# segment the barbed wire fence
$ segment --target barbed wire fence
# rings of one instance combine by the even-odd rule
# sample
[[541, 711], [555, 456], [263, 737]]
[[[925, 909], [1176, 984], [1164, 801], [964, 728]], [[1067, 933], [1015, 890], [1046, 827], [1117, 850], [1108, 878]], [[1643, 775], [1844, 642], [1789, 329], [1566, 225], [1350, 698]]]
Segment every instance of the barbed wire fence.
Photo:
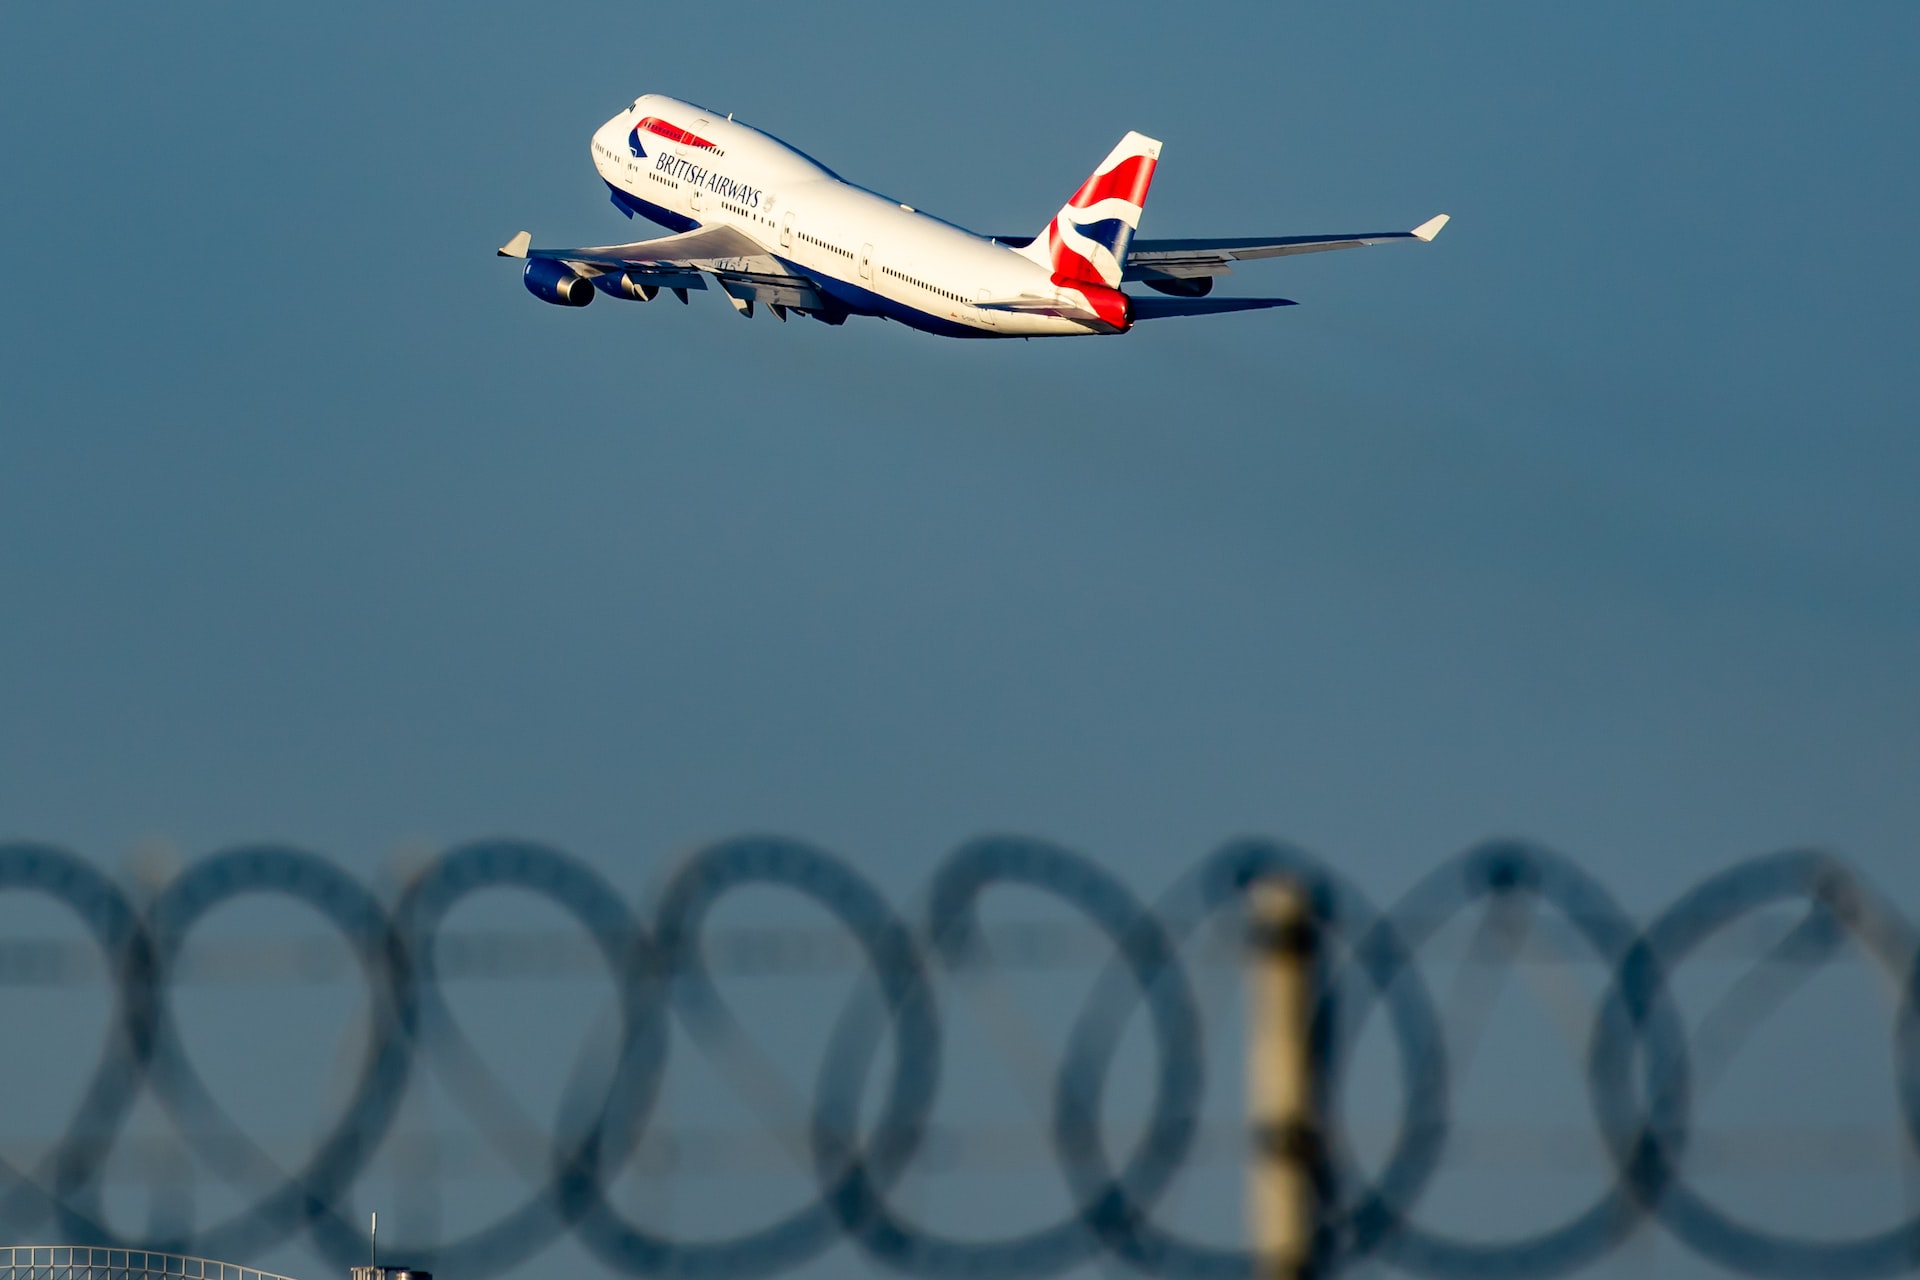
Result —
[[[507, 1213], [457, 1238], [421, 1237], [392, 1247], [452, 1280], [510, 1272], [564, 1241], [615, 1273], [724, 1279], [779, 1275], [848, 1248], [880, 1269], [927, 1277], [1047, 1277], [1082, 1268], [1201, 1280], [1382, 1270], [1439, 1278], [1568, 1276], [1654, 1235], [1717, 1269], [1758, 1276], [1851, 1280], [1920, 1270], [1920, 1210], [1911, 1173], [1920, 1144], [1920, 975], [1913, 927], [1841, 860], [1797, 851], [1742, 862], [1693, 887], [1649, 920], [1635, 921], [1578, 865], [1530, 844], [1495, 842], [1443, 864], [1384, 910], [1322, 862], [1277, 841], [1237, 841], [1201, 860], [1150, 903], [1090, 859], [1041, 841], [1000, 837], [966, 844], [938, 865], [912, 910], [899, 909], [847, 862], [798, 841], [753, 837], [717, 843], [677, 865], [642, 911], [580, 859], [527, 841], [481, 842], [445, 851], [383, 895], [328, 860], [294, 848], [247, 847], [200, 860], [144, 895], [50, 845], [0, 844], [0, 891], [51, 898], [82, 924], [88, 938], [0, 937], [0, 990], [108, 988], [114, 1011], [75, 1108], [48, 1134], [1, 1138], [0, 1221], [12, 1237], [250, 1261], [295, 1244], [342, 1268], [367, 1252], [356, 1197], [382, 1153], [437, 1180], [497, 1157], [530, 1187]], [[244, 1130], [207, 1084], [176, 1014], [176, 992], [195, 985], [335, 983], [359, 979], [369, 996], [338, 1122], [310, 1144]], [[1881, 974], [1894, 1089], [1880, 1124], [1706, 1133], [1695, 1120], [1699, 1100], [1775, 1011], [1825, 967], [1851, 956]], [[509, 978], [611, 978], [605, 1035], [574, 1064], [554, 1124], [530, 1121], [452, 1012], [444, 984]], [[1588, 1113], [1553, 1126], [1457, 1124], [1454, 1087], [1479, 1048], [1496, 989], [1516, 974], [1554, 1019], [1589, 1091]], [[1778, 1168], [1803, 1179], [1878, 1167], [1908, 1178], [1905, 1220], [1855, 1237], [1801, 1236], [1735, 1217], [1694, 1185], [1715, 1168]], [[1421, 1206], [1442, 1171], [1465, 1164], [1553, 1169], [1582, 1136], [1602, 1151], [1607, 1184], [1588, 1205], [1508, 1239], [1449, 1235], [1427, 1225]], [[675, 1235], [630, 1213], [612, 1189], [621, 1179], [732, 1178], [800, 1167], [816, 1189], [805, 1205], [735, 1236]], [[1055, 1222], [997, 1237], [933, 1230], [911, 1212], [910, 1179], [1042, 1164], [1057, 1169], [1069, 1207]], [[817, 1014], [829, 1031], [811, 1095], [799, 1092], [724, 997], [735, 978], [850, 976], [850, 996]], [[1042, 1124], [957, 1124], [936, 1118], [961, 1004], [1026, 1081]], [[182, 1211], [135, 1239], [106, 1208], [116, 1180], [181, 1178], [180, 1149], [244, 1203], [215, 1222]], [[1246, 1240], [1222, 1243], [1182, 1235], [1168, 1212], [1184, 1171], [1205, 1163], [1248, 1166], [1252, 1193]], [[1205, 1108], [1207, 1027], [1222, 1018], [1213, 970], [1248, 973], [1250, 1049], [1246, 1107]], [[756, 1130], [701, 1128], [669, 1114], [661, 1085], [675, 1042], [691, 1042], [762, 1122]], [[339, 938], [192, 939], [217, 907], [267, 896], [317, 911]], [[1065, 1042], [1053, 1059], [1009, 996], [1031, 973], [1088, 972], [1092, 991], [1059, 1025]], [[575, 922], [567, 931], [444, 928], [455, 907], [490, 889], [537, 896]], [[1143, 1027], [1152, 1064], [1132, 1146], [1115, 1152], [1103, 1108], [1124, 1042]], [[1398, 1061], [1398, 1087], [1358, 1101], [1397, 1112], [1388, 1134], [1354, 1132], [1356, 1046], [1384, 1032]], [[834, 924], [708, 927], [718, 904], [753, 887], [798, 895]], [[401, 1114], [425, 1073], [476, 1122], [459, 1135], [408, 1132]], [[1047, 896], [1083, 923], [986, 921], [982, 899], [1002, 887]], [[1676, 973], [1706, 961], [1737, 973], [1699, 1017], [1685, 1018], [1673, 993]], [[136, 1133], [128, 1118], [144, 1103], [172, 1122], [165, 1138]], [[1457, 963], [1452, 988], [1436, 996], [1426, 967], [1438, 956]], [[1262, 918], [1259, 901], [1288, 894], [1283, 923]], [[1289, 1061], [1300, 1079], [1276, 1095], [1269, 1086]], [[1299, 1230], [1262, 1231], [1297, 1207]]]

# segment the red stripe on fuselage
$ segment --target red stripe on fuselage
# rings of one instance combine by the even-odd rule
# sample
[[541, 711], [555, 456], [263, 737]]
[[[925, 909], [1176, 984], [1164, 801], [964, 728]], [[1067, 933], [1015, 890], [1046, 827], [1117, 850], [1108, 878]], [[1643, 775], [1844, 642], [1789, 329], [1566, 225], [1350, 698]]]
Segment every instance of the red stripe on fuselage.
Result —
[[637, 123], [636, 127], [674, 142], [703, 149], [718, 149], [715, 144], [690, 132], [659, 118], [650, 116], [642, 119]]
[[1146, 156], [1135, 156], [1123, 161], [1110, 171], [1090, 177], [1069, 202], [1070, 207], [1085, 208], [1105, 199], [1119, 198], [1133, 205], [1143, 205], [1155, 170], [1156, 160]]

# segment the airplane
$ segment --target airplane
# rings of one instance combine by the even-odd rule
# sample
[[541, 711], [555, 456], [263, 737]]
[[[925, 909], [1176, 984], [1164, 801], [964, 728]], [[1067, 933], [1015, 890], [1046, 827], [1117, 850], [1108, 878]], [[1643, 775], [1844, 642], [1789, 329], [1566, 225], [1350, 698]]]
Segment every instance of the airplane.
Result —
[[[1430, 242], [1449, 220], [1443, 213], [1408, 231], [1339, 235], [1157, 240], [1134, 238], [1163, 144], [1130, 131], [1037, 236], [982, 236], [847, 181], [803, 152], [728, 115], [663, 95], [643, 95], [592, 134], [591, 156], [615, 206], [629, 218], [639, 214], [674, 233], [625, 245], [536, 249], [524, 230], [498, 249], [498, 256], [524, 260], [523, 284], [548, 304], [583, 308], [599, 293], [624, 300], [652, 301], [664, 288], [684, 303], [711, 278], [743, 317], [762, 305], [783, 322], [792, 311], [835, 326], [854, 316], [879, 316], [937, 336], [988, 338], [1121, 334], [1143, 320], [1267, 309], [1296, 304], [1278, 297], [1210, 297], [1214, 283], [1234, 262], [1403, 241]], [[1125, 282], [1142, 283], [1155, 294], [1125, 293]]]

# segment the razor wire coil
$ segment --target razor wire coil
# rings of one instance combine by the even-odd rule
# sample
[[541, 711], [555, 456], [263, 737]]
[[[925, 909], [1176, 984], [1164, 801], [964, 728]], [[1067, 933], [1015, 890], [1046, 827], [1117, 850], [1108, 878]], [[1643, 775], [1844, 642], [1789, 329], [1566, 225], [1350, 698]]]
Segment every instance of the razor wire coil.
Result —
[[[573, 920], [616, 984], [618, 1034], [606, 1071], [576, 1067], [537, 1189], [497, 1220], [457, 1240], [405, 1246], [420, 1265], [469, 1280], [500, 1274], [566, 1235], [623, 1275], [756, 1280], [850, 1244], [884, 1268], [935, 1280], [1045, 1278], [1102, 1258], [1169, 1280], [1239, 1280], [1261, 1272], [1249, 1251], [1189, 1240], [1156, 1220], [1155, 1207], [1194, 1152], [1204, 1080], [1200, 1010], [1181, 948], [1261, 881], [1287, 880], [1305, 890], [1321, 954], [1310, 1033], [1327, 1115], [1335, 1112], [1357, 1038], [1376, 1016], [1390, 1029], [1400, 1064], [1399, 1123], [1385, 1158], [1370, 1174], [1331, 1125], [1312, 1162], [1320, 1209], [1312, 1269], [1327, 1276], [1370, 1261], [1436, 1280], [1536, 1280], [1586, 1268], [1650, 1222], [1705, 1260], [1756, 1277], [1867, 1280], [1920, 1268], [1920, 1216], [1850, 1239], [1800, 1238], [1736, 1219], [1687, 1184], [1694, 1062], [1668, 980], [1707, 940], [1777, 904], [1801, 904], [1806, 913], [1768, 954], [1819, 963], [1849, 940], [1885, 971], [1898, 998], [1891, 1026], [1901, 1133], [1920, 1153], [1920, 972], [1912, 931], [1896, 909], [1836, 858], [1802, 850], [1749, 860], [1705, 880], [1641, 927], [1576, 863], [1524, 842], [1492, 842], [1444, 864], [1384, 911], [1326, 864], [1279, 841], [1237, 840], [1194, 865], [1151, 905], [1090, 859], [1043, 841], [998, 836], [965, 844], [937, 867], [911, 920], [843, 859], [793, 839], [751, 836], [716, 843], [678, 865], [642, 919], [603, 877], [572, 855], [528, 841], [482, 841], [447, 850], [409, 879], [390, 905], [326, 859], [286, 846], [243, 847], [197, 861], [140, 907], [102, 873], [64, 849], [33, 843], [0, 844], [0, 889], [59, 901], [83, 923], [115, 992], [111, 1034], [57, 1143], [27, 1169], [0, 1164], [0, 1223], [105, 1248], [247, 1258], [296, 1240], [343, 1267], [363, 1248], [350, 1192], [390, 1132], [422, 1054], [461, 1106], [480, 1115], [498, 1088], [442, 995], [435, 945], [449, 911], [473, 893], [506, 887], [543, 897]], [[367, 1041], [346, 1108], [306, 1161], [232, 1216], [172, 1241], [122, 1240], [102, 1208], [102, 1169], [138, 1098], [150, 1091], [208, 1167], [239, 1185], [275, 1169], [195, 1071], [171, 1010], [184, 944], [209, 911], [234, 899], [264, 894], [313, 907], [346, 942], [373, 995]], [[1450, 1237], [1419, 1222], [1420, 1197], [1446, 1161], [1450, 1111], [1447, 1036], [1415, 960], [1445, 923], [1476, 907], [1518, 900], [1551, 908], [1610, 976], [1594, 1011], [1585, 1069], [1593, 1119], [1613, 1172], [1607, 1189], [1567, 1220], [1521, 1239]], [[751, 885], [809, 898], [844, 928], [867, 976], [834, 1023], [815, 1083], [804, 1141], [818, 1196], [780, 1220], [726, 1239], [677, 1239], [624, 1217], [607, 1193], [655, 1120], [672, 1037], [684, 1033], [717, 1059], [741, 1053], [747, 1035], [716, 984], [702, 941], [714, 906]], [[1000, 1239], [955, 1238], [919, 1225], [888, 1195], [927, 1147], [945, 1053], [938, 978], [993, 962], [978, 908], [988, 889], [1012, 885], [1052, 897], [1086, 918], [1111, 950], [1074, 1022], [1052, 1083], [1049, 1140], [1075, 1204], [1058, 1222]], [[1156, 1052], [1149, 1119], [1130, 1151], [1107, 1150], [1100, 1101], [1126, 1025], [1144, 1013]]]

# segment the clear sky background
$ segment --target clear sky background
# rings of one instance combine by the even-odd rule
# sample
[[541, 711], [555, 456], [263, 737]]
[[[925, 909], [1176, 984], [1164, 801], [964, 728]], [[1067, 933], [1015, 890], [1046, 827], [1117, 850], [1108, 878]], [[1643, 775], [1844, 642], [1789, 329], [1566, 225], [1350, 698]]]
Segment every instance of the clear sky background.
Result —
[[[791, 831], [845, 854], [904, 901], [944, 851], [982, 830], [1041, 834], [1098, 856], [1150, 894], [1223, 838], [1251, 830], [1303, 842], [1386, 901], [1447, 855], [1491, 834], [1527, 835], [1577, 856], [1643, 914], [1734, 859], [1802, 843], [1833, 849], [1920, 910], [1920, 248], [1914, 5], [840, 7], [739, 4], [10, 6], [0, 16], [0, 236], [8, 247], [0, 346], [0, 832], [64, 842], [105, 865], [271, 837], [318, 848], [371, 875], [395, 852], [501, 832], [541, 837], [581, 853], [637, 896], [681, 850], [742, 830]], [[881, 323], [742, 322], [719, 297], [571, 310], [539, 305], [492, 249], [524, 226], [545, 244], [647, 236], [610, 206], [586, 153], [590, 130], [647, 90], [738, 113], [861, 183], [985, 233], [1032, 234], [1128, 128], [1166, 141], [1143, 236], [1396, 230], [1452, 213], [1438, 242], [1243, 266], [1224, 287], [1301, 300], [1273, 314], [1153, 323], [1115, 340], [957, 344]], [[1873, 1001], [1821, 1046], [1861, 1076], [1835, 1115], [1890, 1126], [1883, 1015]], [[1761, 1056], [1750, 1082], [1756, 1114], [1832, 1062]]]

